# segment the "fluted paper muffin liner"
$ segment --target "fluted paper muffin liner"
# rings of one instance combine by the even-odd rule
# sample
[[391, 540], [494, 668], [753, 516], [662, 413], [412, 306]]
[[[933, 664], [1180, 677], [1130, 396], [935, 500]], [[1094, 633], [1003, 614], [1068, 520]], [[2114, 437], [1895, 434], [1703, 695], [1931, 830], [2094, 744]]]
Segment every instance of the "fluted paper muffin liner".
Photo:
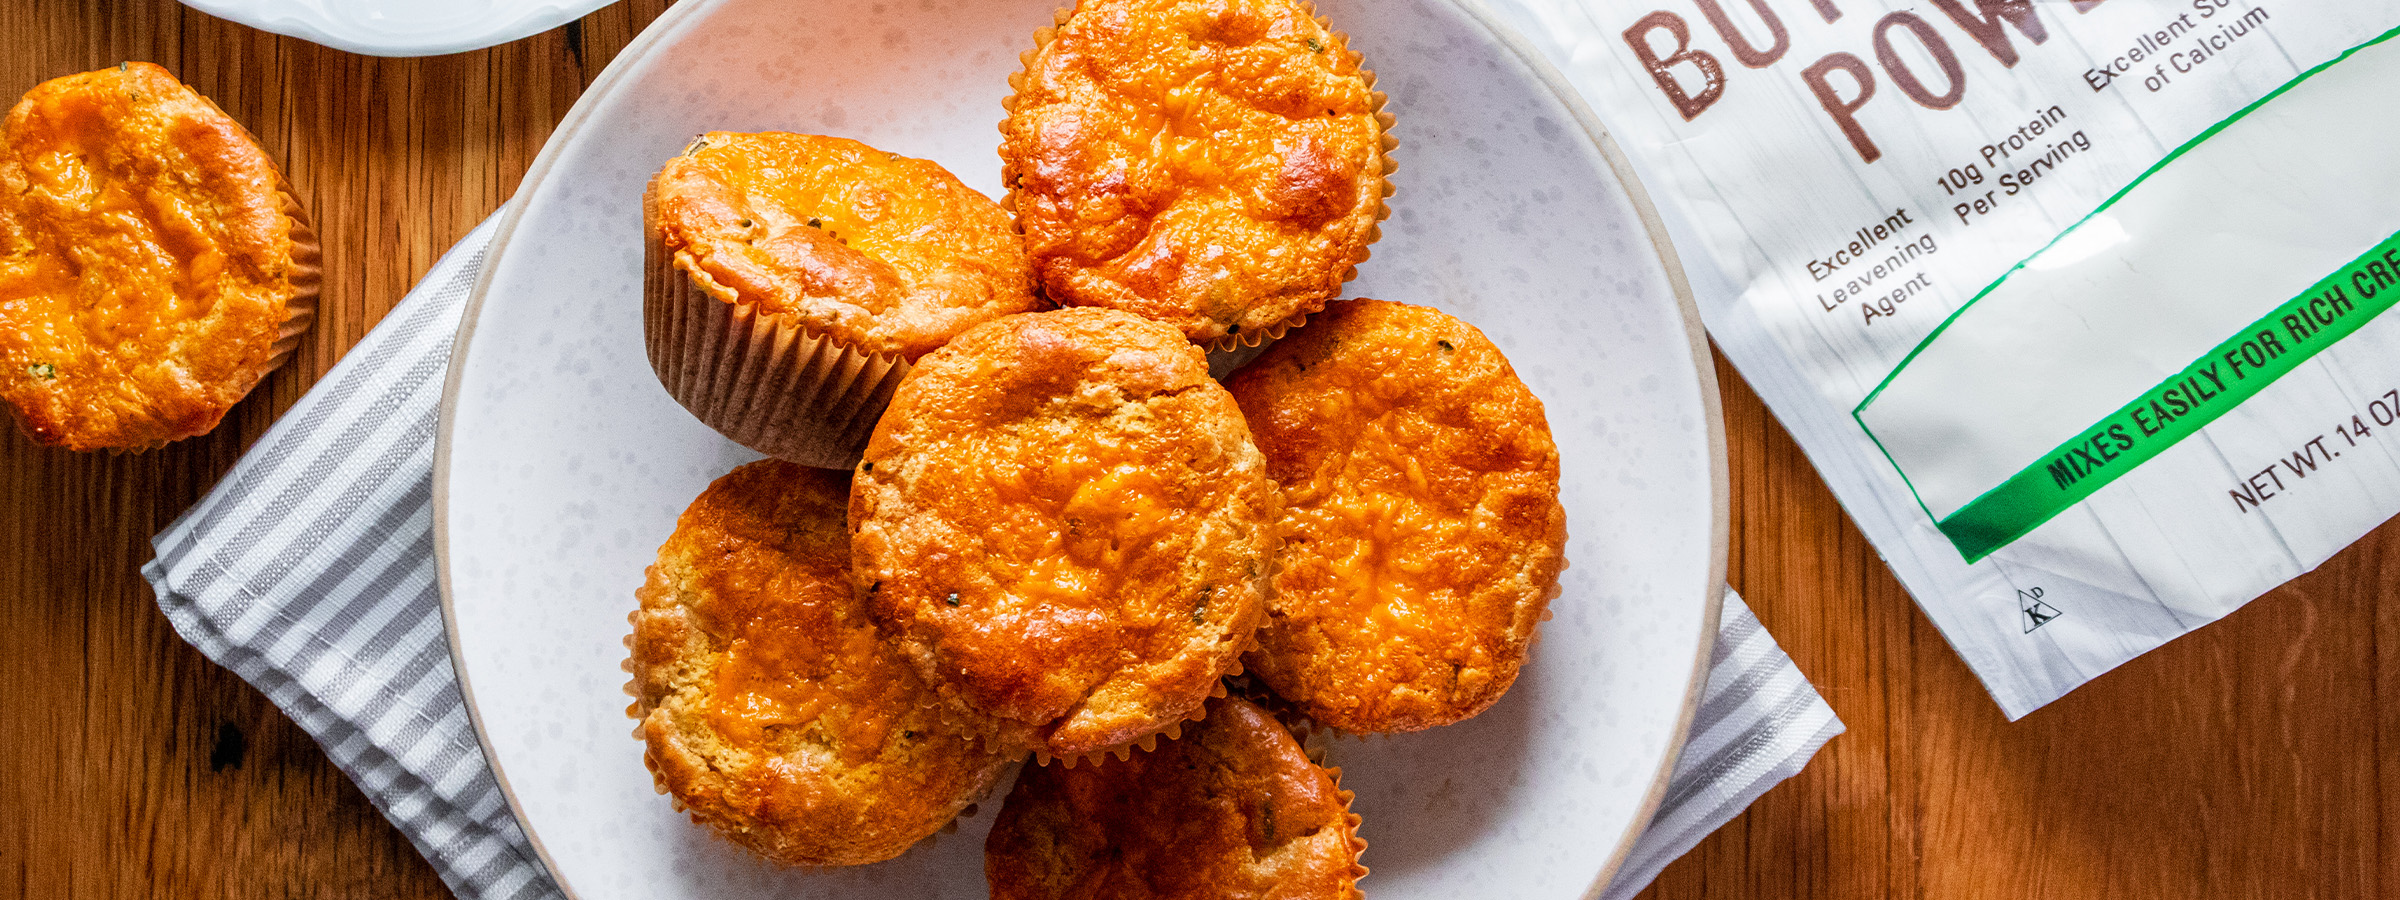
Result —
[[727, 438], [762, 453], [812, 467], [847, 469], [858, 461], [878, 419], [911, 365], [901, 355], [871, 353], [810, 331], [792, 317], [759, 310], [755, 304], [720, 299], [699, 287], [652, 235], [645, 239], [644, 323], [647, 352], [655, 374], [671, 396], [698, 419]]
[[[1069, 769], [1087, 763], [1096, 764], [1112, 757], [1119, 760], [1127, 759], [1135, 750], [1148, 751], [1154, 749], [1160, 740], [1180, 740], [1184, 726], [1205, 720], [1208, 701], [1228, 696], [1228, 691], [1222, 675], [1214, 682], [1210, 691], [1203, 697], [1202, 702], [1183, 717], [1168, 723], [1160, 729], [1138, 737], [1126, 743], [1072, 755], [1056, 756], [1037, 746], [1033, 752], [1033, 764], [1045, 766], [1059, 764]], [[1231, 676], [1240, 674], [1241, 667], [1237, 655]]]
[[294, 353], [317, 316], [323, 281], [321, 240], [304, 208], [300, 205], [289, 183], [278, 181], [278, 195], [283, 213], [291, 220], [292, 264], [288, 277], [295, 293], [286, 303], [285, 316], [267, 360], [261, 367], [262, 377], [285, 363]]

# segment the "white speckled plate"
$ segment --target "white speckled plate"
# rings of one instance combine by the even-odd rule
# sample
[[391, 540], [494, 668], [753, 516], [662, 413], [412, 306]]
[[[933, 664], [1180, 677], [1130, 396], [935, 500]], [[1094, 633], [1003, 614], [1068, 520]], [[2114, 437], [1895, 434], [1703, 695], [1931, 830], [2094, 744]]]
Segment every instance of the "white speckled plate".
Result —
[[465, 52], [518, 39], [564, 24], [615, 0], [181, 0], [189, 7], [266, 31], [300, 38], [341, 50], [368, 55], [403, 57]]
[[[690, 824], [653, 791], [626, 716], [620, 664], [635, 587], [680, 510], [711, 480], [753, 456], [692, 420], [654, 381], [640, 343], [638, 195], [648, 175], [700, 130], [782, 130], [839, 134], [944, 164], [976, 189], [998, 193], [997, 130], [1007, 79], [1053, 0], [697, 0], [676, 6], [615, 62], [561, 126], [528, 176], [466, 318], [448, 388], [436, 469], [436, 530], [453, 652], [483, 744], [525, 828], [564, 887], [579, 899], [983, 897], [979, 850], [994, 807], [893, 862], [839, 871], [788, 871], [760, 864]], [[1334, 745], [1370, 845], [1365, 889], [1377, 898], [1581, 897], [1598, 891], [1657, 802], [1697, 694], [1722, 586], [1727, 518], [1717, 394], [1698, 325], [1655, 219], [1595, 121], [1537, 58], [1460, 0], [1326, 0], [1320, 6], [1379, 74], [1399, 124], [1394, 214], [1349, 293], [1438, 305], [1484, 328], [1544, 401], [1561, 451], [1571, 538], [1565, 588], [1515, 689], [1476, 720], [1423, 733]]]

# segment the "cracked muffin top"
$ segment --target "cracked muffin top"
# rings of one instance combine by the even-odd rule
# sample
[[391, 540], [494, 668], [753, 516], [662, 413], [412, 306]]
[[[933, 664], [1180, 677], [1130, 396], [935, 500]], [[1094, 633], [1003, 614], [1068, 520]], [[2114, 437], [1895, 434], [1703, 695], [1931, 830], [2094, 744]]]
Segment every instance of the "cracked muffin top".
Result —
[[1005, 731], [1029, 734], [1040, 752], [1071, 759], [1119, 747], [1194, 716], [1249, 645], [1260, 616], [1274, 539], [1275, 494], [1232, 396], [1209, 377], [1204, 354], [1170, 327], [1115, 310], [1078, 308], [1013, 316], [977, 327], [915, 364], [876, 429], [857, 471], [850, 512], [856, 573], [871, 609], [919, 669], [956, 707]]
[[1002, 128], [1003, 179], [1045, 293], [1054, 303], [1118, 308], [1171, 324], [1197, 342], [1267, 333], [1317, 309], [1336, 295], [1368, 254], [1389, 190], [1383, 98], [1345, 40], [1292, 0], [1084, 0], [1026, 56]]

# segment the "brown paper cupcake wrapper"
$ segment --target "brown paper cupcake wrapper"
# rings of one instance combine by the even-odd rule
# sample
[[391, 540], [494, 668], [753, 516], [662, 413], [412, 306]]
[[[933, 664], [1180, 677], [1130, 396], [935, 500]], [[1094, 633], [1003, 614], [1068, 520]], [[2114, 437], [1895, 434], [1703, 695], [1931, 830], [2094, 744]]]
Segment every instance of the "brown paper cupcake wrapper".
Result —
[[[1393, 154], [1399, 143], [1393, 132], [1397, 124], [1396, 116], [1388, 110], [1388, 94], [1375, 88], [1379, 82], [1378, 74], [1364, 66], [1362, 57], [1360, 71], [1369, 90], [1374, 117], [1378, 123], [1379, 148], [1373, 165], [1380, 167], [1380, 192], [1376, 214], [1360, 247], [1358, 255], [1341, 279], [1345, 285], [1357, 277], [1357, 268], [1371, 257], [1372, 247], [1381, 237], [1380, 223], [1391, 217], [1389, 199], [1396, 191], [1396, 183], [1390, 178], [1399, 168]], [[1356, 53], [1348, 48], [1348, 35], [1333, 29], [1327, 17], [1317, 16], [1316, 21], [1334, 37], [1337, 45], [1346, 52]], [[1314, 4], [1306, 0], [1300, 0], [1301, 4], [1314, 14]]]
[[[1291, 330], [1303, 326], [1313, 315], [1322, 310], [1321, 306], [1316, 310], [1299, 313], [1268, 327], [1249, 331], [1229, 333], [1206, 343], [1203, 348], [1210, 353], [1229, 353], [1256, 347], [1280, 339]], [[1354, 265], [1345, 281], [1355, 276]]]
[[1364, 896], [1356, 884], [1370, 873], [1370, 868], [1363, 866], [1363, 855], [1369, 843], [1358, 835], [1363, 819], [1352, 807], [1355, 796], [1354, 792], [1342, 787], [1343, 771], [1338, 767], [1324, 766], [1336, 790], [1336, 795], [1343, 806], [1351, 853], [1349, 898], [1358, 898]]
[[[1229, 694], [1223, 675], [1213, 682], [1210, 690], [1196, 706], [1184, 716], [1169, 722], [1161, 728], [1120, 745], [1069, 755], [1053, 755], [1045, 748], [1036, 746], [1033, 751], [1033, 764], [1045, 766], [1059, 764], [1070, 769], [1083, 764], [1096, 764], [1110, 758], [1124, 760], [1137, 750], [1145, 752], [1152, 751], [1160, 740], [1172, 741], [1180, 739], [1184, 728], [1188, 725], [1205, 720], [1208, 701], [1223, 698]], [[1239, 656], [1234, 661], [1234, 671], [1226, 674], [1239, 674]]]
[[322, 244], [310, 218], [298, 201], [290, 184], [279, 180], [278, 195], [284, 214], [291, 219], [292, 263], [288, 278], [294, 289], [294, 295], [286, 302], [286, 313], [268, 359], [262, 366], [262, 375], [281, 366], [293, 355], [317, 316], [323, 284]]
[[869, 353], [811, 332], [789, 316], [759, 312], [754, 304], [721, 300], [700, 288], [653, 239], [645, 243], [644, 323], [648, 355], [655, 373], [670, 395], [701, 421], [731, 440], [770, 456], [820, 468], [849, 468], [858, 462], [876, 423], [911, 365], [900, 356]]
[[[1368, 168], [1375, 170], [1380, 186], [1376, 212], [1356, 256], [1339, 276], [1343, 286], [1357, 278], [1358, 266], [1370, 259], [1372, 245], [1381, 238], [1380, 223], [1391, 217], [1389, 199], [1397, 189], [1390, 176], [1398, 169], [1392, 155], [1399, 143], [1392, 133], [1397, 119], [1388, 109], [1388, 94], [1374, 89], [1378, 81], [1377, 74], [1363, 65], [1363, 57], [1349, 47], [1347, 33], [1332, 28], [1329, 18], [1318, 14], [1312, 0], [1297, 0], [1296, 5], [1328, 33], [1335, 48], [1361, 60], [1359, 72], [1369, 90], [1373, 115], [1378, 124], [1378, 149]], [[1007, 115], [1014, 116], [1026, 84], [1026, 78], [1041, 53], [1073, 16], [1074, 8], [1064, 6], [1053, 11], [1054, 25], [1039, 27], [1033, 33], [1033, 47], [1020, 53], [1020, 69], [1007, 78], [1011, 91], [1001, 102]], [[1248, 333], [1230, 333], [1200, 342], [1213, 353], [1257, 346], [1277, 338], [1304, 323], [1321, 305], [1302, 310], [1280, 323]], [[1004, 193], [1000, 202], [1021, 235], [1024, 230], [1019, 210], [1018, 171], [1004, 144], [1001, 148]], [[1066, 305], [1061, 298], [1046, 297], [1051, 305]], [[1041, 278], [1036, 278], [1036, 290], [1042, 290]], [[1005, 115], [1000, 128], [1007, 127]]]

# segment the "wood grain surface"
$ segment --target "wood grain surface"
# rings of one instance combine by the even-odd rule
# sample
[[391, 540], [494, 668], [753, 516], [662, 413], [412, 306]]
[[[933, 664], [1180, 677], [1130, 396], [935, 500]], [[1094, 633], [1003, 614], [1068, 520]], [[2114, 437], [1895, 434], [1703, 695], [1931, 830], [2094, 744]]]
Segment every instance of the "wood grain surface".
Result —
[[[374, 324], [441, 252], [508, 197], [554, 125], [606, 64], [666, 3], [629, 0], [567, 27], [487, 51], [406, 61], [355, 56], [225, 23], [166, 0], [0, 0], [0, 98], [52, 77], [139, 58], [164, 64], [254, 130], [300, 190], [325, 237], [327, 282], [320, 321], [300, 352], [209, 435], [138, 456], [82, 455], [34, 447], [12, 428], [0, 428], [0, 646], [15, 687], [0, 694], [0, 896], [42, 898], [422, 898], [446, 894], [430, 868], [309, 740], [255, 691], [175, 637], [138, 573], [153, 534], [205, 491], [258, 435]], [[1660, 898], [2400, 898], [2400, 525], [2387, 525], [2330, 563], [2209, 627], [2151, 653], [2019, 722], [2009, 724], [1911, 601], [1739, 375], [1720, 362], [1733, 476], [1732, 582], [1850, 727], [1807, 767], [1664, 873], [1648, 896]]]

